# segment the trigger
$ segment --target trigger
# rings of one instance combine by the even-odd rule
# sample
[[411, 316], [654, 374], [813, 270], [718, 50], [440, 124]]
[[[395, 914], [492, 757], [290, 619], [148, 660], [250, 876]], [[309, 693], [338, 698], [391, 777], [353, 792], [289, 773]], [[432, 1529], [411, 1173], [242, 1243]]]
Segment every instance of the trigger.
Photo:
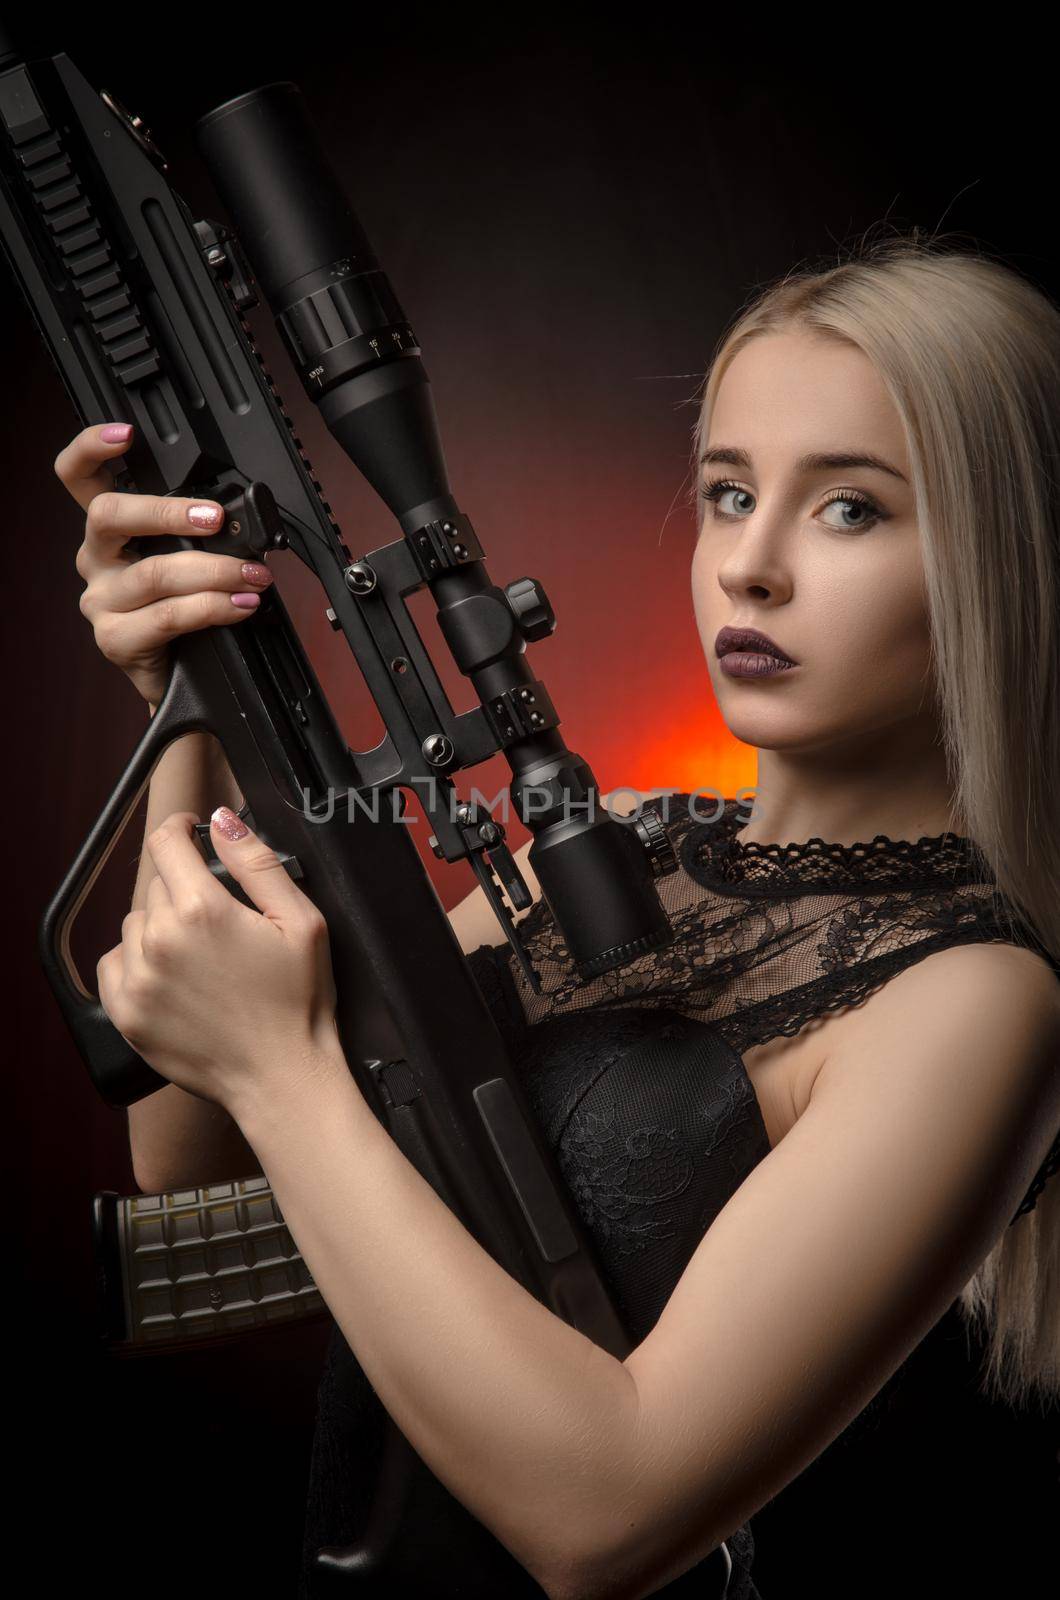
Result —
[[499, 878], [513, 910], [517, 912], [528, 908], [533, 902], [533, 898], [523, 877], [507, 845], [503, 841], [484, 850], [490, 865]]

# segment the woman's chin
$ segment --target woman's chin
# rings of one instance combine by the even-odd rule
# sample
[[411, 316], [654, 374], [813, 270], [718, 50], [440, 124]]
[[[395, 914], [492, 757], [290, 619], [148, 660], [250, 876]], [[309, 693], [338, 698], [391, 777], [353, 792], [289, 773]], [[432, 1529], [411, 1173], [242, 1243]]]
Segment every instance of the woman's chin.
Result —
[[733, 707], [722, 704], [719, 708], [727, 728], [734, 738], [745, 744], [761, 750], [787, 751], [808, 750], [828, 743], [828, 730], [814, 724], [807, 725], [803, 719], [772, 709], [752, 712], [749, 707]]

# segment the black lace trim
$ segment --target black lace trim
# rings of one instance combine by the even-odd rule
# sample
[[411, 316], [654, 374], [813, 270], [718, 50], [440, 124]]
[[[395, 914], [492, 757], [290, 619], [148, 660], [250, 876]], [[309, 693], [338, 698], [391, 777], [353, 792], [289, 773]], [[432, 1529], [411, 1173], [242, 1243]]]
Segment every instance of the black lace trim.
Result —
[[740, 835], [746, 825], [737, 800], [729, 798], [716, 821], [694, 820], [682, 833], [680, 844], [682, 866], [698, 883], [721, 892], [774, 898], [785, 894], [842, 893], [872, 884], [901, 888], [956, 886], [990, 881], [989, 869], [977, 845], [969, 838], [949, 831], [915, 840], [895, 840], [884, 834], [849, 845], [831, 843], [817, 836], [801, 842], [779, 843], [741, 840]]

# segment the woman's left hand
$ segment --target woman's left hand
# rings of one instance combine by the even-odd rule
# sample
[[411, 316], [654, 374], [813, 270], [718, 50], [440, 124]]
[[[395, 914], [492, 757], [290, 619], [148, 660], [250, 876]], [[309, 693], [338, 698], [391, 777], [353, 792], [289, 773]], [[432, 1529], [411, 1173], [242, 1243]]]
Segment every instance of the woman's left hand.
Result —
[[123, 920], [121, 944], [106, 953], [97, 964], [98, 993], [104, 1009], [121, 1034], [162, 1076], [197, 1096], [219, 1103], [239, 1121], [242, 1111], [278, 1094], [285, 1096], [342, 1061], [334, 1015], [336, 999], [327, 929], [323, 916], [290, 877], [274, 852], [228, 808], [220, 807], [211, 817], [211, 838], [220, 861], [259, 910], [242, 905], [209, 870], [193, 836], [194, 813], [174, 812], [145, 840], [158, 875], [149, 882], [144, 909], [131, 911]]

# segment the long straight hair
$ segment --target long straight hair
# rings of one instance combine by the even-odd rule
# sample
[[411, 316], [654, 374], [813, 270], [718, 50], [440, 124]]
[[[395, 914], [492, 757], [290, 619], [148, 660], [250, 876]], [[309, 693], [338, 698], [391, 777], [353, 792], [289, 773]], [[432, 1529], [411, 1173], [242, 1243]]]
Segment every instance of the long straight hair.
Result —
[[[1055, 960], [1060, 961], [1060, 477], [1060, 312], [1046, 294], [964, 237], [913, 232], [859, 244], [834, 266], [796, 269], [757, 294], [721, 337], [706, 375], [694, 436], [692, 495], [698, 504], [698, 469], [719, 384], [735, 354], [750, 340], [775, 331], [807, 331], [855, 346], [872, 361], [901, 416], [909, 452], [929, 604], [931, 647], [952, 805], [986, 860], [999, 891]], [[1060, 1173], [1040, 1193], [1036, 1207], [1008, 1226], [958, 1297], [967, 1330], [983, 1337], [980, 1392], [1016, 1405], [1060, 1396]]]

